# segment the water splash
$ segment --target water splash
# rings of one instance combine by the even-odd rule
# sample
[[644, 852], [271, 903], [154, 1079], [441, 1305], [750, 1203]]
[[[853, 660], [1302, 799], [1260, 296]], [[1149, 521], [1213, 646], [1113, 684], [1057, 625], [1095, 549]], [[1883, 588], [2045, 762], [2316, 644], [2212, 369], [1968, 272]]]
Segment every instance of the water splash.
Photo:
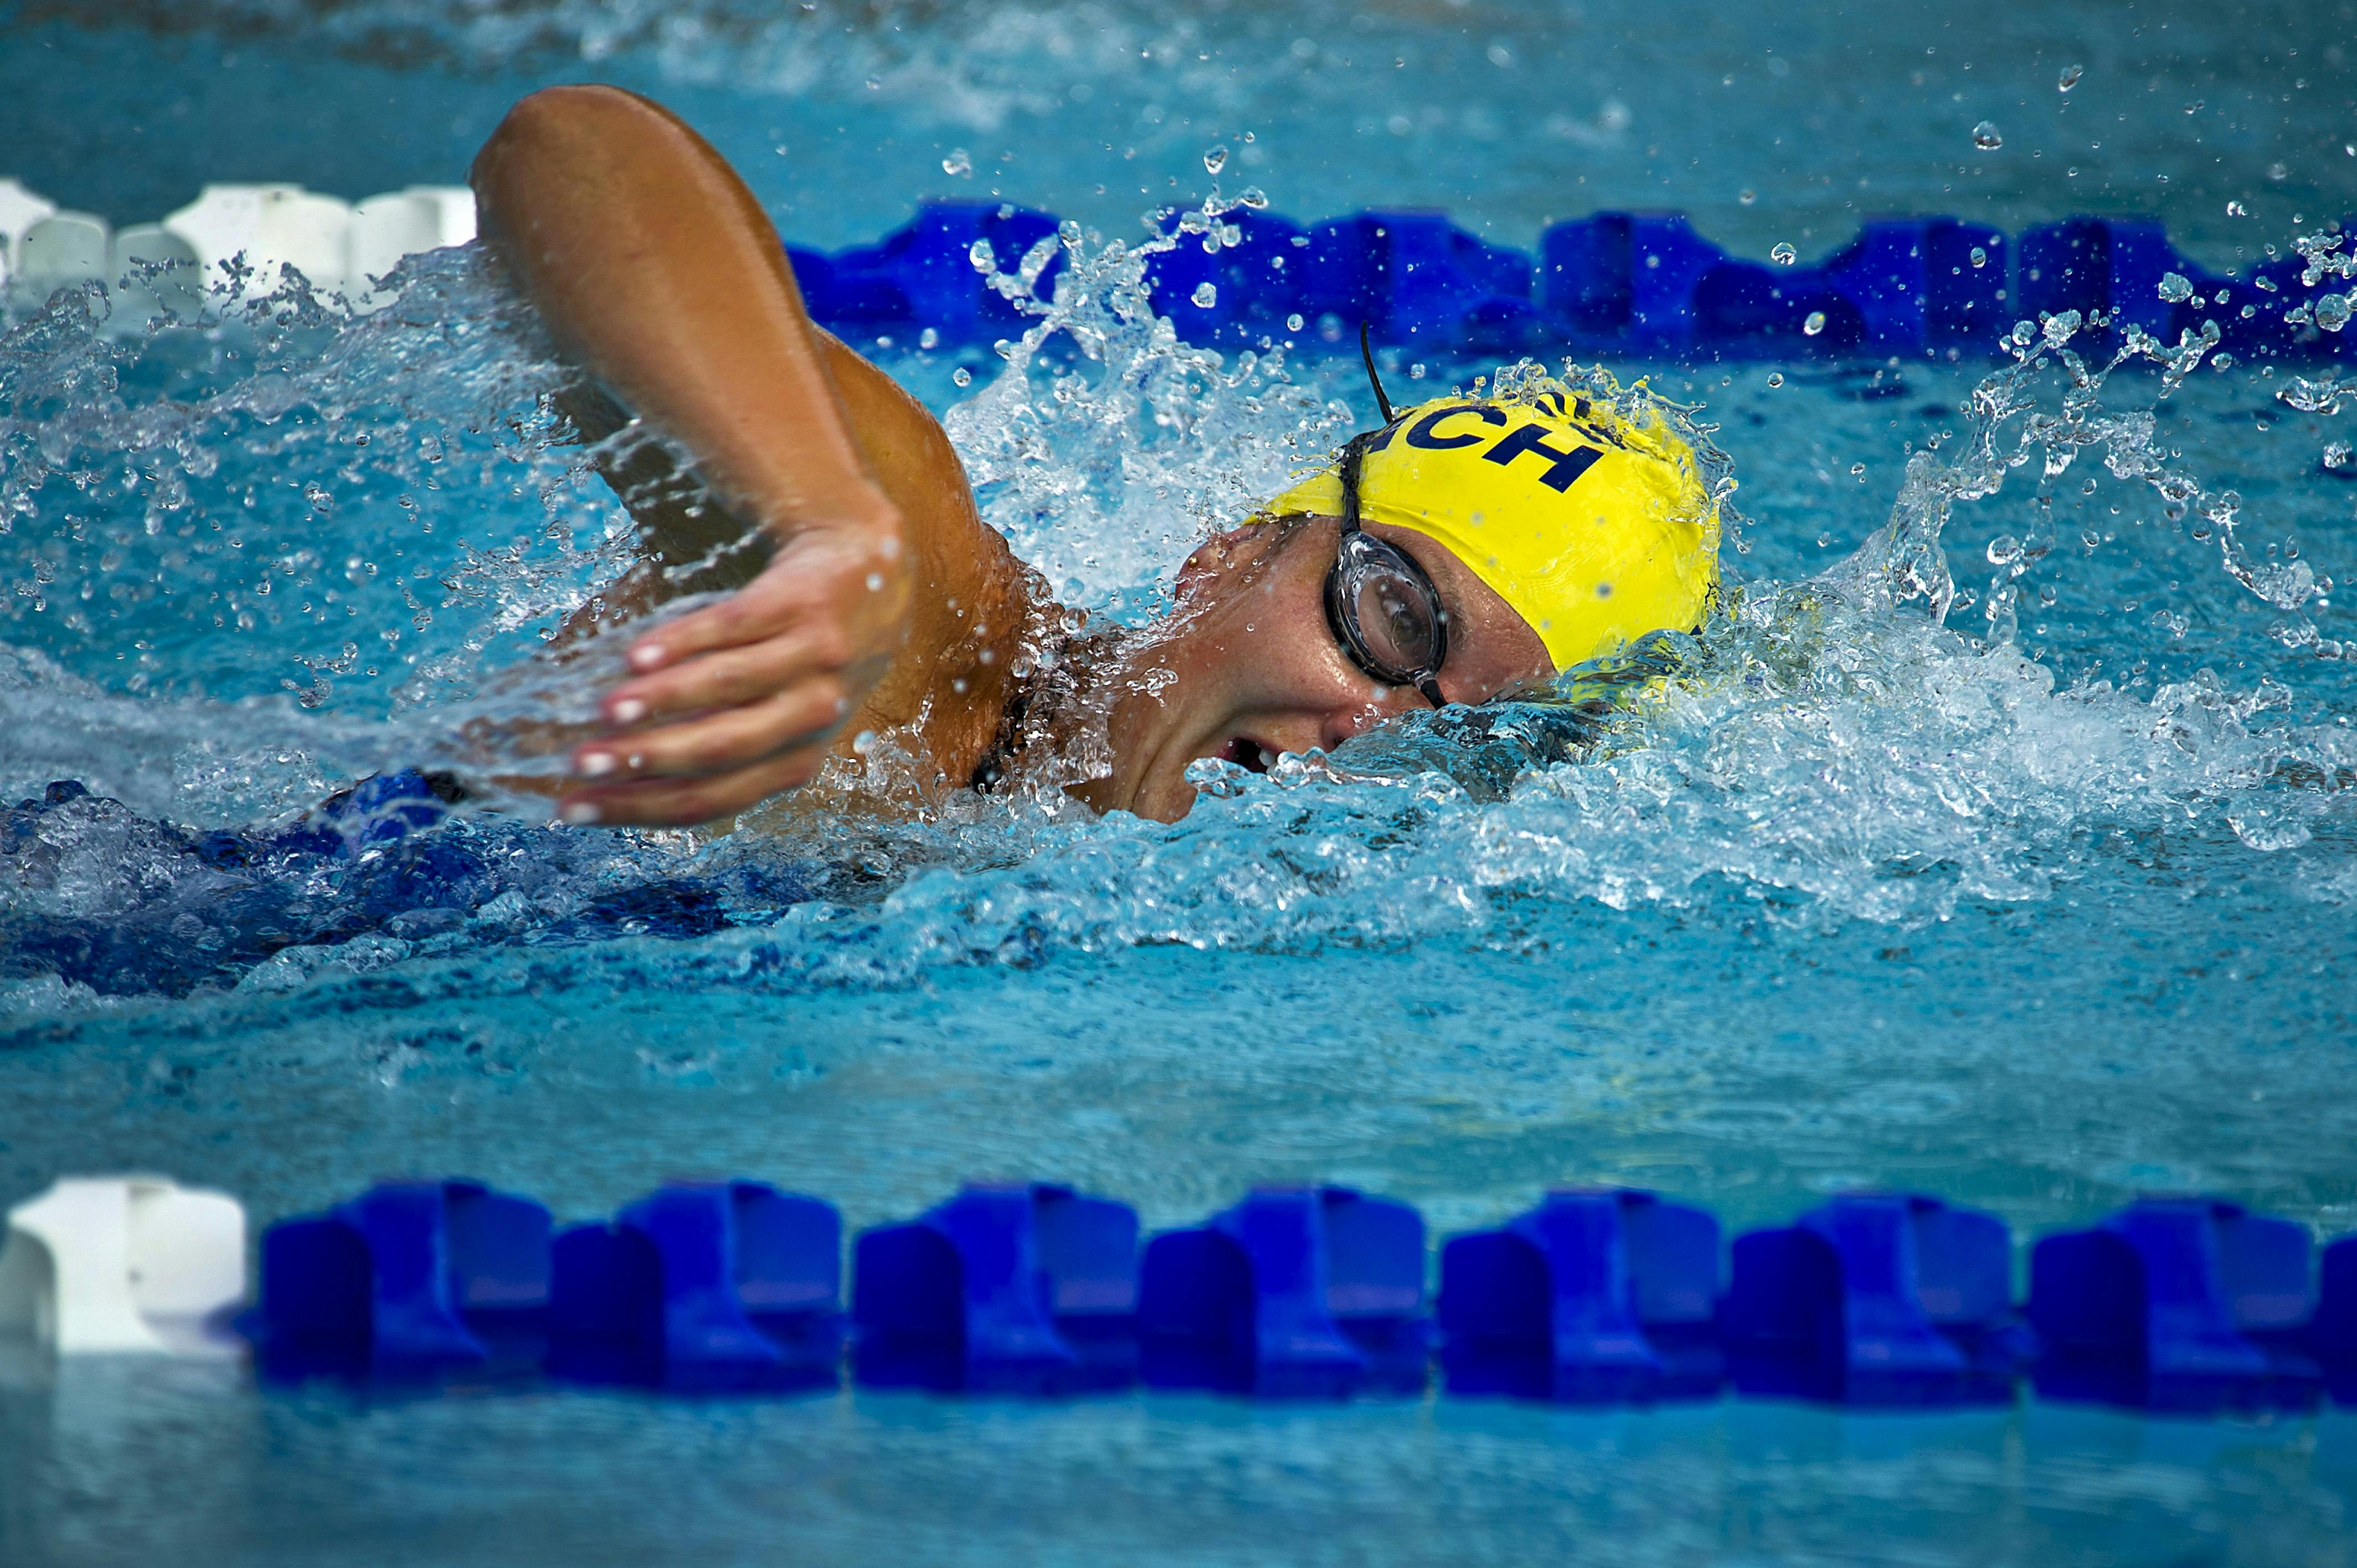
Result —
[[[359, 772], [463, 756], [466, 723], [549, 711], [577, 715], [612, 673], [613, 639], [552, 661], [535, 633], [620, 566], [629, 531], [547, 400], [558, 371], [465, 254], [415, 271], [393, 311], [354, 321], [294, 286], [246, 313], [109, 336], [99, 295], [66, 296], [16, 330], [0, 373], [0, 489], [16, 508], [4, 561], [20, 590], [0, 713], [43, 745], [11, 760], [12, 790], [78, 775], [135, 811], [89, 799], [23, 811], [27, 854], [0, 908], [22, 931], [101, 919], [176, 933], [171, 984], [287, 983], [345, 968], [543, 943], [630, 940], [629, 919], [583, 921], [600, 897], [701, 911], [634, 929], [700, 940], [664, 964], [748, 966], [781, 983], [902, 983], [942, 963], [1013, 962], [1144, 943], [1297, 951], [1329, 943], [1544, 942], [1548, 908], [1586, 901], [1805, 927], [1944, 920], [1970, 903], [2045, 900], [2123, 854], [2179, 876], [2188, 839], [2283, 864], [2308, 897], [2341, 902], [2357, 740], [2285, 680], [2189, 669], [2150, 685], [2061, 677], [2022, 643], [2026, 608], [2074, 558], [2057, 521], [2091, 470], [2142, 497], [2281, 621], [2276, 644], [2309, 659], [2340, 650], [2320, 621], [2332, 584], [2168, 443], [2162, 419], [2216, 344], [2197, 331], [2175, 345], [2068, 315], [2014, 329], [2007, 365], [1965, 391], [1953, 433], [1914, 452], [1883, 524], [1831, 570], [1776, 578], [1748, 570], [1722, 429], [1647, 381], [1524, 362], [1489, 370], [1500, 392], [1555, 378], [1692, 441], [1736, 542], [1721, 610], [1697, 638], [1669, 636], [1567, 674], [1549, 700], [1422, 716], [1259, 774], [1200, 763], [1201, 802], [1179, 825], [1088, 817], [1049, 780], [992, 799], [956, 793], [927, 820], [878, 820], [780, 806], [735, 837], [573, 834], [467, 813], [421, 838], [462, 856], [461, 874], [407, 884], [331, 857], [298, 865], [267, 851], [225, 871], [158, 822], [305, 821], [300, 810]], [[1150, 308], [1146, 268], [1178, 243], [1230, 244], [1234, 201], [1216, 194], [1125, 242], [1067, 229], [1024, 257], [974, 256], [977, 271], [1028, 319], [994, 379], [948, 414], [988, 515], [1096, 625], [1139, 629], [1162, 609], [1167, 570], [1208, 528], [1237, 519], [1356, 426], [1336, 368], [1189, 347]], [[328, 664], [316, 704], [235, 671], [175, 586], [229, 547], [199, 545], [229, 520], [274, 560], [359, 516], [434, 560], [430, 575], [350, 584], [357, 629], [443, 639], [375, 687]], [[1984, 588], [1958, 588], [1949, 533], [2010, 483]], [[922, 766], [902, 737], [881, 736], [832, 788], [845, 801]], [[126, 560], [157, 591], [81, 628], [24, 603], [91, 604]], [[2252, 377], [2283, 408], [2323, 419], [2352, 392], [2338, 380]], [[245, 634], [266, 656], [317, 660], [316, 622], [285, 616]], [[130, 902], [110, 915], [58, 902], [113, 875]], [[135, 682], [135, 642], [199, 672]], [[2183, 626], [2203, 608], [2184, 595], [2140, 605]], [[1070, 617], [1033, 639], [1034, 660], [1084, 628]], [[321, 594], [332, 579], [300, 561], [284, 582]], [[315, 889], [301, 918], [279, 908], [287, 887]], [[1979, 602], [1977, 633], [1948, 623]]]

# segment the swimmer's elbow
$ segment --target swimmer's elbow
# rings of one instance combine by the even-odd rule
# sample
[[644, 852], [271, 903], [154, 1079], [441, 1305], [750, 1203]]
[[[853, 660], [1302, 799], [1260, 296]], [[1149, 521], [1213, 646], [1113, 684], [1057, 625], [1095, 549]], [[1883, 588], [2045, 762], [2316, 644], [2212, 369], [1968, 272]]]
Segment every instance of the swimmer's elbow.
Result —
[[677, 121], [653, 102], [623, 89], [601, 84], [567, 84], [539, 90], [518, 101], [486, 141], [470, 169], [469, 179], [480, 205], [493, 216], [527, 199], [536, 191], [585, 171], [613, 167], [625, 149], [644, 145], [651, 136], [676, 131]]

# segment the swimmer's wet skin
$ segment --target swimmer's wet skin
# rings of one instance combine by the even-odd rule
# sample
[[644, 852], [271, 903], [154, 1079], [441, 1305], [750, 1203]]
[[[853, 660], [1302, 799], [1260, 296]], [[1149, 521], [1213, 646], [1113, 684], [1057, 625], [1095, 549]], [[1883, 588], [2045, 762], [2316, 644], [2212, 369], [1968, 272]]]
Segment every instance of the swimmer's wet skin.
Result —
[[[1688, 449], [1659, 422], [1642, 426], [1569, 393], [1427, 402], [1351, 443], [1340, 462], [1193, 553], [1178, 575], [1175, 614], [1147, 633], [1073, 643], [1056, 693], [1015, 677], [1022, 644], [1065, 616], [979, 515], [963, 468], [936, 421], [886, 374], [809, 321], [777, 235], [732, 169], [661, 106], [615, 88], [567, 86], [526, 98], [488, 142], [472, 173], [487, 236], [590, 383], [573, 403], [586, 435], [614, 428], [618, 404], [684, 448], [738, 529], [767, 532], [770, 552], [738, 552], [692, 585], [731, 596], [640, 637], [628, 654], [636, 674], [604, 699], [608, 734], [576, 747], [560, 814], [572, 822], [677, 824], [719, 820], [804, 783], [862, 732], [899, 730], [919, 742], [943, 780], [987, 782], [1016, 774], [1102, 723], [1111, 765], [1067, 789], [1092, 808], [1175, 821], [1193, 803], [1188, 766], [1208, 757], [1263, 768], [1278, 754], [1332, 747], [1376, 724], [1430, 704], [1486, 702], [1656, 631], [1699, 626], [1716, 590], [1718, 523]], [[680, 591], [675, 564], [714, 555], [713, 523], [673, 501], [635, 502], [649, 560], [588, 612], [619, 622]]]

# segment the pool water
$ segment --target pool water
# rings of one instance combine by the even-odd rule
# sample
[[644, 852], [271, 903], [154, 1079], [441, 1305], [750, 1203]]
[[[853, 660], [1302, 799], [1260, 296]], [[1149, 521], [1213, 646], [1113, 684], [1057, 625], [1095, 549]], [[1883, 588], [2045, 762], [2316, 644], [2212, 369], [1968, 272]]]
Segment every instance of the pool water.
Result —
[[[2204, 368], [2172, 386], [2145, 362], [2074, 389], [2081, 338], [1975, 364], [1612, 365], [1695, 412], [1739, 482], [1730, 614], [1680, 654], [1681, 676], [1593, 719], [1543, 707], [1423, 719], [1258, 777], [1211, 768], [1194, 814], [1167, 828], [1018, 799], [907, 824], [776, 811], [729, 841], [557, 830], [511, 803], [340, 855], [303, 847], [316, 802], [371, 771], [468, 761], [467, 723], [586, 703], [601, 667], [537, 671], [530, 650], [628, 547], [618, 508], [553, 434], [546, 349], [468, 252], [413, 261], [396, 305], [358, 322], [300, 294], [140, 338], [108, 329], [81, 299], [16, 303], [0, 367], [0, 800], [15, 802], [0, 871], [0, 1200], [72, 1171], [147, 1168], [236, 1193], [264, 1224], [400, 1173], [468, 1173], [588, 1218], [677, 1175], [747, 1174], [830, 1198], [856, 1228], [912, 1214], [970, 1176], [1053, 1177], [1136, 1203], [1150, 1228], [1192, 1221], [1258, 1181], [1337, 1180], [1417, 1203], [1437, 1235], [1497, 1221], [1564, 1180], [1649, 1185], [1750, 1228], [1856, 1186], [1915, 1187], [1997, 1211], [2020, 1237], [2093, 1219], [2145, 1190], [2209, 1190], [2338, 1234], [2357, 1229], [2355, 641], [2338, 586], [2357, 578], [2347, 400], [2287, 389], [2317, 366]], [[1599, 205], [1680, 207], [1739, 252], [1831, 250], [1872, 209], [1943, 210], [2010, 228], [2084, 210], [2151, 214], [2221, 271], [2357, 208], [2345, 16], [2331, 7], [2079, 8], [1781, 24], [1703, 6], [1031, 7], [976, 26], [933, 8], [253, 4], [132, 15], [48, 5], [0, 13], [0, 172], [121, 223], [153, 219], [205, 179], [290, 178], [344, 195], [450, 179], [514, 95], [548, 80], [616, 79], [673, 101], [737, 163], [795, 243], [871, 242], [927, 195], [999, 195], [1082, 220], [1071, 309], [1148, 203], [1203, 197], [1210, 145], [1297, 218], [1422, 201], [1503, 244]], [[2347, 1563], [2357, 1417], [2168, 1421], [2049, 1403], [1900, 1417], [1752, 1401], [1604, 1412], [1437, 1398], [1308, 1408], [1154, 1394], [1041, 1405], [859, 1392], [760, 1402], [463, 1390], [435, 1399], [256, 1387], [242, 1369], [105, 1361], [0, 1366], [0, 1558], [9, 1562], [920, 1562]], [[1308, 350], [1214, 360], [1135, 323], [1102, 351], [876, 350], [948, 420], [995, 521], [1079, 604], [1139, 620], [1186, 545], [1371, 414], [1356, 365]], [[1391, 356], [1394, 390], [1467, 384], [1496, 364]]]

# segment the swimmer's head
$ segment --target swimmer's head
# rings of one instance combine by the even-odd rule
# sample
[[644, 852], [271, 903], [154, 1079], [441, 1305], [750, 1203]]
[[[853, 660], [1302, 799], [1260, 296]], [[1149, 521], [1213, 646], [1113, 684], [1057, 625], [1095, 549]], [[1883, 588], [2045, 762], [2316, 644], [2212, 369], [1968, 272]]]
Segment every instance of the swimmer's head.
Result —
[[[1336, 465], [1304, 480], [1191, 554], [1178, 578], [1179, 614], [1137, 652], [1141, 661], [1110, 715], [1111, 768], [1078, 791], [1093, 805], [1169, 821], [1186, 813], [1196, 796], [1186, 769], [1207, 757], [1261, 770], [1281, 754], [1331, 749], [1379, 723], [1444, 702], [1477, 703], [1525, 688], [1658, 630], [1698, 628], [1716, 592], [1718, 521], [1690, 450], [1657, 416], [1641, 424], [1572, 392], [1429, 401], [1354, 441]], [[1328, 589], [1345, 553], [1383, 557], [1400, 582], [1431, 593], [1446, 648], [1426, 682], [1380, 656], [1390, 600], [1381, 582], [1351, 607], [1337, 606]], [[1352, 448], [1358, 456], [1355, 518], [1342, 479]], [[1353, 529], [1378, 550], [1353, 549]]]
[[[1717, 592], [1719, 520], [1689, 447], [1658, 415], [1642, 424], [1581, 393], [1549, 389], [1526, 397], [1437, 399], [1404, 412], [1359, 444], [1357, 516], [1420, 533], [1445, 547], [1519, 614], [1543, 641], [1556, 672], [1616, 650], [1655, 630], [1697, 630]], [[1339, 462], [1285, 491], [1264, 508], [1265, 516], [1345, 515], [1347, 504]]]

